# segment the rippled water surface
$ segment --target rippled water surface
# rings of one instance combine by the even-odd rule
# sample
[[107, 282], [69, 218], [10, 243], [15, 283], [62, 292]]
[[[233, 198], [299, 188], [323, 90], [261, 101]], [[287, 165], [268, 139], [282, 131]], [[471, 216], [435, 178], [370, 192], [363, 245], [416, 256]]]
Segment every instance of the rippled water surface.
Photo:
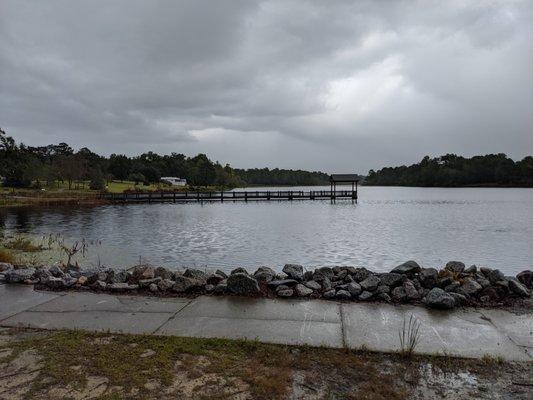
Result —
[[387, 270], [406, 259], [414, 259], [426, 266], [440, 266], [448, 260], [461, 260], [465, 263], [497, 267], [510, 274], [533, 266], [533, 189], [361, 187], [359, 191], [359, 204], [347, 200], [327, 201], [262, 202], [234, 203], [114, 205], [89, 208], [60, 207], [36, 209], [20, 208], [0, 211], [0, 222], [6, 231], [38, 235], [60, 233], [71, 239], [101, 240], [101, 245], [91, 248], [88, 263], [100, 262], [109, 265], [133, 265], [141, 259], [158, 265], [175, 266], [210, 266], [230, 269], [236, 266], [281, 265], [292, 262], [308, 266], [327, 265], [362, 265], [380, 271]]

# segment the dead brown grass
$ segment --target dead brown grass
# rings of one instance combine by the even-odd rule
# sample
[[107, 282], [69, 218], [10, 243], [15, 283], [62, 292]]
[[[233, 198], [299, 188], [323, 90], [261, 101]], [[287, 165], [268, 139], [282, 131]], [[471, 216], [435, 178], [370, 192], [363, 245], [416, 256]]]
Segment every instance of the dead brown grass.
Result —
[[0, 249], [0, 262], [9, 263], [11, 263], [12, 264], [16, 262], [16, 258], [15, 257], [9, 250], [5, 249]]

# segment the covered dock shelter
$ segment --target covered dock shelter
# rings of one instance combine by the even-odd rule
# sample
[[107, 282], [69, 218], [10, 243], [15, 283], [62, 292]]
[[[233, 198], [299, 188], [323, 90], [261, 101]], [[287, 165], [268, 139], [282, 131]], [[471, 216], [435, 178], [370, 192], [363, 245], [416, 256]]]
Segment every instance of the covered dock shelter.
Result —
[[357, 193], [359, 178], [358, 174], [331, 174], [330, 177], [330, 190], [333, 198], [335, 197], [336, 189], [336, 184], [351, 184], [352, 188], [352, 199], [357, 200]]

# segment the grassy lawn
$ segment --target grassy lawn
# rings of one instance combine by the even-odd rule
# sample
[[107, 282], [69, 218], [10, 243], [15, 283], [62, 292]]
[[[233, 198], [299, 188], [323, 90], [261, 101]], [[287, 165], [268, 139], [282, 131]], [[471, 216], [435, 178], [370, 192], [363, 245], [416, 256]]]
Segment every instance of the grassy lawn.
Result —
[[[99, 192], [89, 189], [89, 182], [81, 182], [73, 183], [70, 190], [67, 182], [61, 182], [57, 181], [53, 185], [45, 186], [39, 189], [33, 188], [12, 188], [0, 186], [0, 206], [34, 205], [45, 204], [64, 204], [66, 200], [71, 200], [74, 204], [79, 200], [87, 200], [96, 199]], [[142, 184], [136, 185], [135, 182], [127, 181], [112, 181], [107, 184], [107, 191], [113, 193], [121, 193], [127, 190], [155, 191], [173, 189], [169, 186], [164, 184], [154, 184], [146, 185]], [[186, 188], [181, 188], [178, 190], [186, 190]]]
[[406, 357], [361, 351], [276, 345], [253, 341], [88, 333], [77, 331], [46, 331], [0, 328], [0, 398], [35, 398], [58, 399], [62, 398], [135, 399], [334, 399], [492, 398], [512, 393], [514, 399], [527, 398], [533, 367], [531, 363], [505, 363], [493, 360], [469, 360], [446, 357]]

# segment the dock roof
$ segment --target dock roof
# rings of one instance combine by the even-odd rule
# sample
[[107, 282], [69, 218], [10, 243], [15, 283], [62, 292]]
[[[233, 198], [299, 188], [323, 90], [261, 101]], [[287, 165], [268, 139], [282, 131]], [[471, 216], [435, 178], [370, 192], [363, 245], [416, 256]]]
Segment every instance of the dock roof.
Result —
[[356, 174], [332, 174], [330, 177], [330, 181], [333, 182], [358, 182], [360, 177]]

